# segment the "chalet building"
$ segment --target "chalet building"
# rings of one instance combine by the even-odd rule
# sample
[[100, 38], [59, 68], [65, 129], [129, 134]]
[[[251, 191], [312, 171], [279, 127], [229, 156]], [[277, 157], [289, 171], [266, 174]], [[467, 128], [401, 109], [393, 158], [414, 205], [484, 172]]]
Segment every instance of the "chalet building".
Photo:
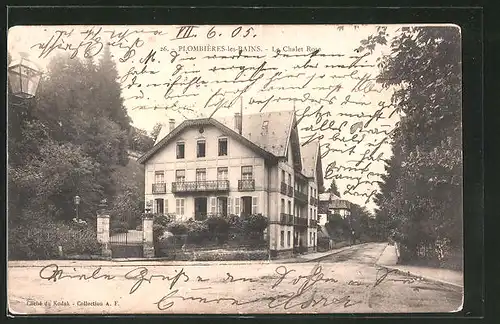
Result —
[[320, 225], [324, 225], [328, 221], [328, 217], [335, 214], [339, 215], [344, 219], [349, 216], [350, 216], [351, 212], [351, 204], [348, 200], [342, 199], [336, 195], [332, 193], [325, 192], [319, 195], [319, 214], [321, 215], [320, 220]]
[[269, 225], [266, 231], [271, 257], [287, 257], [295, 253], [316, 251], [317, 241], [318, 193], [323, 186], [323, 178], [319, 140], [304, 145], [300, 144], [294, 111], [283, 111], [243, 115], [238, 113], [229, 117], [186, 120], [176, 126], [173, 120], [160, 133], [154, 147], [137, 161], [145, 165], [145, 201], [151, 205], [154, 213], [175, 215], [178, 220], [202, 220], [215, 215], [225, 217], [229, 215], [260, 214], [268, 217]]

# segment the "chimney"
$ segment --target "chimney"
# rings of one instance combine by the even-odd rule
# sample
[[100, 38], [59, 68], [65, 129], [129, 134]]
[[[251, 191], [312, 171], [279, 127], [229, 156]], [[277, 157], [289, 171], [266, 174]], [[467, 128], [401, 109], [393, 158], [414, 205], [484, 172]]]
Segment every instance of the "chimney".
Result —
[[241, 113], [235, 113], [235, 128], [241, 136], [242, 132], [242, 117]]
[[169, 132], [173, 132], [172, 131], [175, 127], [175, 119], [169, 119]]

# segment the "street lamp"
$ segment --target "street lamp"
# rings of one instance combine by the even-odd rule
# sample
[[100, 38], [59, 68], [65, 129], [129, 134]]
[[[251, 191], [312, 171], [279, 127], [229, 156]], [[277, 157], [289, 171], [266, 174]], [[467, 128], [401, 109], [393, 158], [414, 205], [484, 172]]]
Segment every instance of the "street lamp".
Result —
[[74, 202], [76, 206], [76, 219], [79, 220], [79, 206], [81, 198], [78, 195], [74, 197]]
[[35, 96], [42, 74], [38, 65], [28, 59], [27, 58], [27, 54], [21, 52], [21, 58], [12, 62], [11, 63], [8, 68], [8, 77], [12, 94], [23, 99], [29, 99]]

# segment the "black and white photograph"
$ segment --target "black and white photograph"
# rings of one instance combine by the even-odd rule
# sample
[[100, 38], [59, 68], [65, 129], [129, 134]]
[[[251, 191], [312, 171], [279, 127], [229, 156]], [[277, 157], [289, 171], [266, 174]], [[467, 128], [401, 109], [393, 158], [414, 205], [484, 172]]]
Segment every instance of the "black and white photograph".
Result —
[[11, 314], [321, 314], [352, 313], [451, 313], [463, 309], [463, 167], [462, 134], [462, 46], [460, 26], [449, 24], [391, 24], [289, 25], [24, 25], [9, 28], [7, 38], [8, 73], [7, 100], [7, 303]]

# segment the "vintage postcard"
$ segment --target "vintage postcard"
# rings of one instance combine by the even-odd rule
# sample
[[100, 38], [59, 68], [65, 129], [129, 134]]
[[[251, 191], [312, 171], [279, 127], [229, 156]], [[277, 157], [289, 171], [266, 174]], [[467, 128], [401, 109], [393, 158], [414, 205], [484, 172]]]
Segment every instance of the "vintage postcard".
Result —
[[294, 25], [14, 26], [8, 31], [8, 309], [11, 314], [156, 314], [366, 313], [453, 312], [461, 310], [463, 297], [461, 31], [457, 25]]

